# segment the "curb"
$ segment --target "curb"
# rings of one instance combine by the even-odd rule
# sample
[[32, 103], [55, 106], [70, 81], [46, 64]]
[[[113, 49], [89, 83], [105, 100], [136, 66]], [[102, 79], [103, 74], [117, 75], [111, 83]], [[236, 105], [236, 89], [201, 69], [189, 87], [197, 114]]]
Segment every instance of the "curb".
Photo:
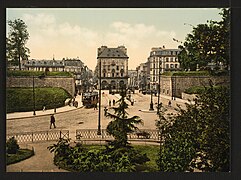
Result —
[[[34, 115], [28, 116], [19, 117], [15, 118], [9, 118], [5, 120], [14, 120], [21, 119], [32, 118], [37, 117], [48, 116], [52, 114], [54, 113], [48, 113], [48, 114], [39, 115], [35, 115], [34, 117]], [[77, 110], [82, 108], [85, 106], [82, 106], [75, 109], [72, 109], [60, 112], [57, 112], [53, 114], [59, 114], [63, 113]]]

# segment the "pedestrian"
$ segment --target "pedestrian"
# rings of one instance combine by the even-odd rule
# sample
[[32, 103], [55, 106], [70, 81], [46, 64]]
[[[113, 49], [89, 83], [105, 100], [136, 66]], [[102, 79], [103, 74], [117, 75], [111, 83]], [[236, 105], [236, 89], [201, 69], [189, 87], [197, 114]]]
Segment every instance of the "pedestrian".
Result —
[[43, 110], [44, 112], [46, 108], [44, 104], [43, 106]]
[[109, 106], [111, 106], [111, 100], [109, 100]]
[[55, 129], [56, 127], [55, 122], [55, 118], [53, 113], [50, 118], [50, 130], [52, 126], [52, 123]]
[[94, 110], [97, 110], [97, 103], [95, 103], [94, 106]]
[[104, 108], [104, 116], [107, 116], [107, 110], [108, 110], [105, 106]]
[[113, 98], [113, 106], [115, 106], [115, 100]]
[[171, 101], [169, 99], [168, 106], [171, 107]]
[[132, 107], [134, 104], [134, 98], [131, 102]]

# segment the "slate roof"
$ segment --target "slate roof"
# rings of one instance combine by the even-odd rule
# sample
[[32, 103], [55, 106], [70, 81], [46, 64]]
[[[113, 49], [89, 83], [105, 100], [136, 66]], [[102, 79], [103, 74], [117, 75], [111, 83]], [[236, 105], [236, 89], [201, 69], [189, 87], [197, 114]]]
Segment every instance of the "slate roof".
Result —
[[99, 54], [98, 58], [107, 58], [105, 57], [111, 58], [109, 57], [114, 58], [128, 58], [127, 54], [124, 53], [121, 49], [117, 48], [106, 48]]

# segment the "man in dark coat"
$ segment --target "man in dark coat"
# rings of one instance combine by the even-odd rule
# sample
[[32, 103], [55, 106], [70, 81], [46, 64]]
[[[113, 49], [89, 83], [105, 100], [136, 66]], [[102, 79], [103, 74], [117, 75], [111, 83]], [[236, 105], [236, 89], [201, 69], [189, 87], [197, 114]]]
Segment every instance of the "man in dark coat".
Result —
[[50, 130], [52, 126], [53, 123], [54, 128], [56, 128], [55, 123], [55, 118], [53, 114], [52, 114], [50, 118]]

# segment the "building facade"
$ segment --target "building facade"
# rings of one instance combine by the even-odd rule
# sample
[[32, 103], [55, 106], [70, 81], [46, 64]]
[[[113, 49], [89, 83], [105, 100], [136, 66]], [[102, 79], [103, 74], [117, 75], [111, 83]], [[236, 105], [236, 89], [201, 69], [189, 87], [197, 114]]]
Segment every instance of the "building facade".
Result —
[[128, 78], [129, 76], [128, 81], [128, 88], [133, 89], [138, 89], [138, 83], [137, 70], [128, 70]]
[[145, 62], [147, 63], [142, 63], [136, 68], [137, 74], [137, 82], [139, 90], [144, 91], [148, 89], [149, 89], [150, 83], [150, 69], [149, 62]]
[[100, 79], [101, 76], [101, 89], [103, 89], [118, 90], [121, 86], [128, 83], [128, 60], [129, 58], [127, 54], [127, 48], [124, 46], [119, 46], [116, 48], [109, 48], [106, 46], [102, 46], [98, 48], [97, 57], [97, 63], [95, 73], [96, 71], [96, 75], [98, 78], [98, 84], [100, 85], [99, 79]]
[[180, 64], [178, 59], [178, 55], [180, 51], [179, 49], [166, 49], [163, 45], [163, 47], [152, 48], [148, 60], [150, 68], [150, 90], [158, 90], [158, 89], [160, 74], [165, 72], [168, 71], [176, 71], [180, 70]]

